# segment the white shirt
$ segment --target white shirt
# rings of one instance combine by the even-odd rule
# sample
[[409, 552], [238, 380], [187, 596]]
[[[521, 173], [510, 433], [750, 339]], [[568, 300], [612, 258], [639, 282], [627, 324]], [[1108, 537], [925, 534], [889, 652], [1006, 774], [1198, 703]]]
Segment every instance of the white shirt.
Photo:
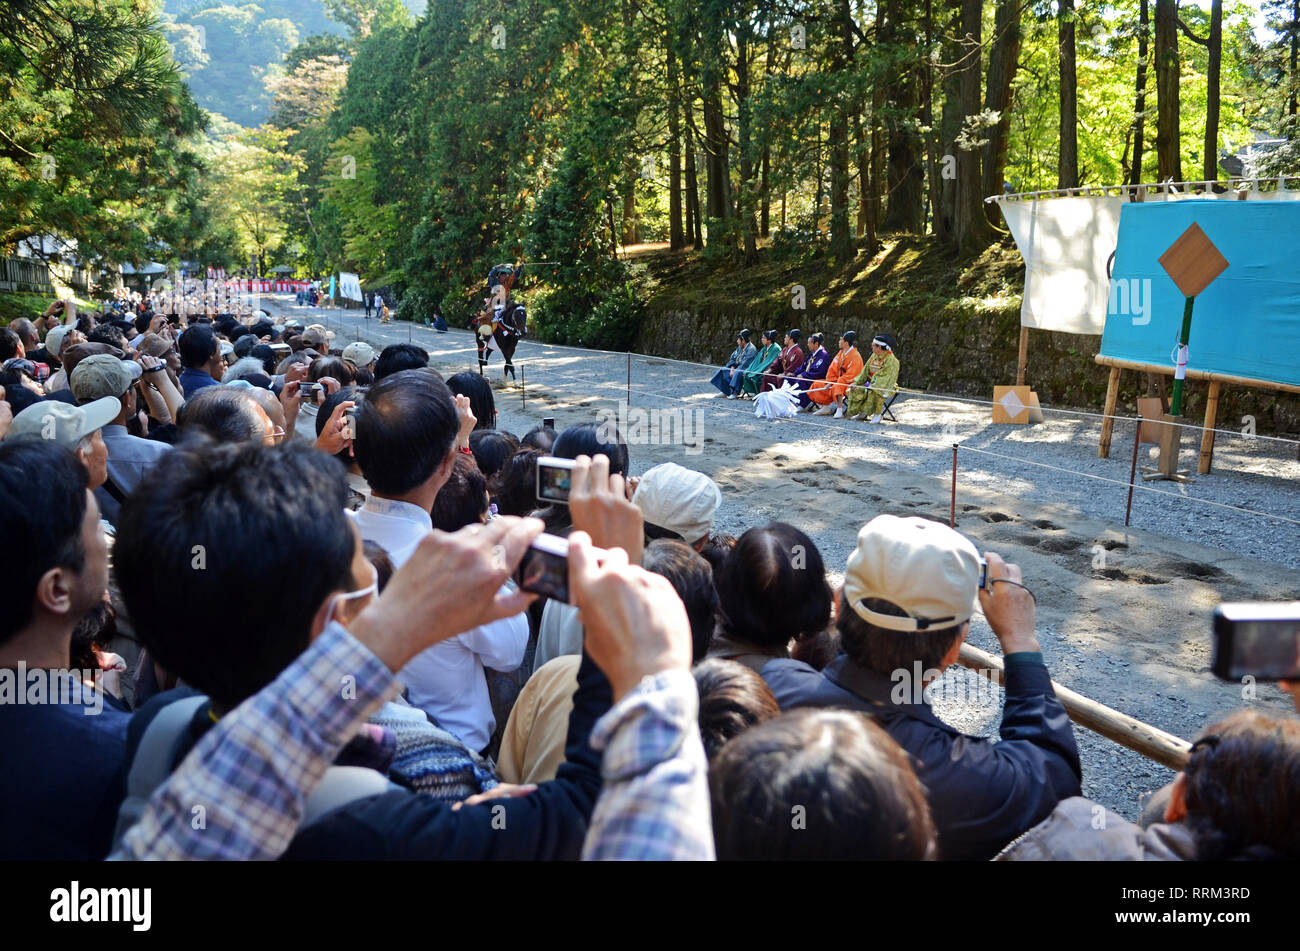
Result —
[[[486, 747], [496, 726], [484, 670], [485, 666], [499, 671], [513, 671], [523, 662], [529, 636], [527, 616], [522, 614], [493, 622], [430, 647], [413, 658], [397, 675], [407, 687], [409, 702], [431, 715], [444, 727], [458, 736], [472, 751], [479, 752]], [[513, 586], [504, 586], [501, 592], [506, 593]]]
[[388, 554], [396, 570], [407, 561], [423, 537], [433, 531], [430, 513], [411, 503], [371, 496], [359, 510], [348, 513], [356, 522], [363, 539], [380, 545]]
[[[496, 726], [484, 671], [485, 667], [509, 672], [521, 665], [530, 635], [526, 615], [522, 613], [455, 636], [421, 652], [399, 673], [399, 678], [408, 688], [410, 703], [436, 718], [439, 723], [462, 739], [476, 753], [487, 745]], [[356, 522], [363, 539], [384, 547], [396, 569], [407, 561], [423, 537], [433, 530], [430, 514], [412, 503], [371, 496], [358, 511], [348, 513]]]

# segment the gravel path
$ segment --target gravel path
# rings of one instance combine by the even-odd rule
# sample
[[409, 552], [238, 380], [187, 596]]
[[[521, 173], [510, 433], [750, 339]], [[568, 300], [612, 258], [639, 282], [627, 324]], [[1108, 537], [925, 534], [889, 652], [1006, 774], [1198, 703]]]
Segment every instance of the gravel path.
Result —
[[[772, 518], [796, 523], [815, 540], [836, 585], [861, 525], [881, 511], [949, 518], [953, 441], [959, 442], [958, 525], [981, 546], [1018, 562], [1038, 596], [1040, 641], [1056, 681], [1179, 736], [1191, 738], [1218, 714], [1243, 705], [1242, 686], [1219, 682], [1210, 675], [1209, 613], [1218, 601], [1300, 599], [1300, 468], [1294, 444], [1219, 434], [1214, 473], [1187, 485], [1138, 482], [1130, 531], [1123, 526], [1134, 424], [1117, 422], [1109, 460], [1097, 458], [1099, 418], [1047, 411], [1045, 423], [1028, 427], [992, 426], [989, 407], [953, 398], [905, 396], [894, 405], [899, 422], [878, 426], [806, 415], [775, 423], [754, 419], [751, 403], [721, 399], [707, 383], [713, 369], [669, 360], [633, 357], [629, 424], [645, 410], [680, 411], [671, 439], [629, 439], [634, 474], [668, 460], [709, 473], [724, 490], [715, 529], [736, 534]], [[499, 354], [489, 367], [502, 427], [519, 435], [550, 415], [560, 428], [613, 413], [627, 396], [628, 357], [523, 341], [516, 356], [527, 386], [502, 385]], [[467, 330], [438, 334], [426, 328], [366, 321], [358, 312], [314, 311], [277, 295], [270, 309], [323, 322], [339, 333], [336, 346], [361, 338], [377, 346], [409, 339], [430, 351], [433, 365], [446, 375], [477, 368], [473, 338]], [[1135, 819], [1140, 795], [1170, 780], [1170, 770], [1079, 727], [1085, 795]], [[996, 735], [1002, 691], [981, 689], [976, 675], [955, 667], [940, 681], [934, 709], [951, 723], [976, 735]], [[997, 654], [997, 642], [979, 614], [972, 622], [970, 643]], [[1280, 713], [1291, 703], [1269, 684], [1248, 701]], [[1183, 466], [1195, 470], [1198, 434], [1184, 436]]]

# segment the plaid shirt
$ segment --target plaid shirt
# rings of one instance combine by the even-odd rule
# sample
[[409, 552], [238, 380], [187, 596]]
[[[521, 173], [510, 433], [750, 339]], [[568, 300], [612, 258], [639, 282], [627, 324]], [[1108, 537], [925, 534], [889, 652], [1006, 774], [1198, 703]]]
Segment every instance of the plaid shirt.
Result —
[[380, 706], [397, 694], [399, 686], [393, 673], [336, 621], [272, 683], [224, 717], [200, 741], [162, 787], [154, 793], [140, 821], [130, 829], [110, 859], [275, 859], [286, 850], [300, 823], [306, 797], [314, 789], [345, 744]]
[[707, 763], [698, 728], [698, 690], [690, 672], [681, 669], [646, 678], [598, 721], [590, 737], [593, 748], [604, 751], [602, 790], [594, 810], [583, 847], [583, 860], [714, 860]]

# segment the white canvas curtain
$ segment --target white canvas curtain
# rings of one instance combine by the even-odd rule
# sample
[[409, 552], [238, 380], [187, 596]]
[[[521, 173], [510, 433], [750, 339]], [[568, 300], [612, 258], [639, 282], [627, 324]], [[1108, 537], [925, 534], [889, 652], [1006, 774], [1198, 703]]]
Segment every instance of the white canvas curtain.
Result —
[[[1125, 196], [1080, 195], [1029, 200], [1002, 200], [998, 202], [1026, 266], [1025, 288], [1021, 308], [1021, 326], [1080, 334], [1100, 335], [1104, 330], [1109, 300], [1108, 262], [1117, 246], [1120, 210], [1129, 199]], [[1209, 195], [1181, 194], [1169, 195], [1148, 191], [1145, 201], [1157, 201], [1213, 198], [1236, 201], [1236, 192]], [[1247, 200], [1300, 200], [1300, 190], [1278, 190], [1267, 192], [1251, 190]]]

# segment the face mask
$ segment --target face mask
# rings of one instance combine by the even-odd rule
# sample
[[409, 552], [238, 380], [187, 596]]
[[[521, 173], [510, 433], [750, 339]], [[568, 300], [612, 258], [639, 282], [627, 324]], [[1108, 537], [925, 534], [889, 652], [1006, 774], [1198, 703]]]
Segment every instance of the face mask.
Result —
[[339, 602], [345, 602], [359, 599], [378, 593], [378, 578], [370, 585], [362, 589], [348, 593], [336, 595], [331, 601], [326, 618], [326, 625], [335, 619], [335, 611]]

